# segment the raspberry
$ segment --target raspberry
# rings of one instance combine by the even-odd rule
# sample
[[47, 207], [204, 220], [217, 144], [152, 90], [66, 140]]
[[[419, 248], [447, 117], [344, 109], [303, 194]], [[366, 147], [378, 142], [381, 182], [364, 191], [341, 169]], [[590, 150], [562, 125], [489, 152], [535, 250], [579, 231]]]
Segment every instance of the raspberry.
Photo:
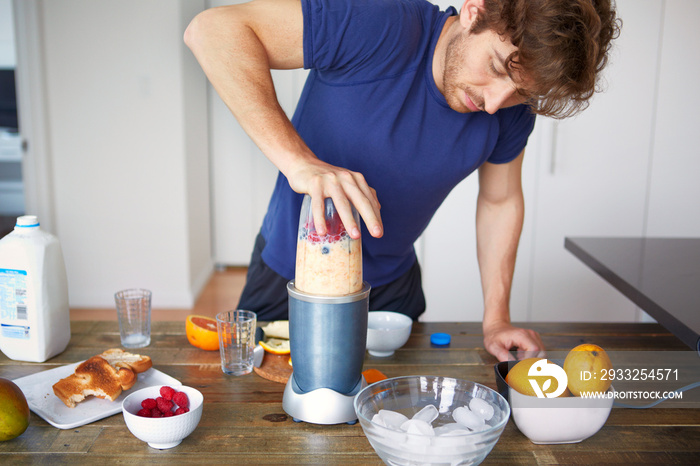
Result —
[[180, 407], [175, 410], [174, 414], [177, 415], [183, 414], [189, 412], [189, 409], [184, 407]]
[[157, 405], [157, 409], [162, 413], [170, 412], [174, 405], [172, 401], [167, 400], [162, 397], [158, 397], [156, 400]]
[[137, 416], [146, 417], [152, 417], [150, 409], [143, 408], [137, 412]]
[[164, 413], [163, 412], [163, 417], [171, 417], [175, 415], [176, 414], [172, 411], [168, 411]]
[[159, 418], [163, 417], [163, 413], [157, 408], [153, 408], [151, 411], [151, 417], [155, 418]]
[[157, 404], [155, 399], [153, 398], [149, 398], [144, 400], [141, 402], [142, 409], [143, 408], [150, 410], [157, 407]]
[[177, 392], [173, 397], [173, 401], [181, 408], [188, 408], [189, 406], [189, 400], [187, 396], [184, 392]]
[[173, 396], [176, 392], [172, 387], [166, 386], [164, 386], [160, 388], [160, 393], [163, 398], [168, 401], [172, 400]]

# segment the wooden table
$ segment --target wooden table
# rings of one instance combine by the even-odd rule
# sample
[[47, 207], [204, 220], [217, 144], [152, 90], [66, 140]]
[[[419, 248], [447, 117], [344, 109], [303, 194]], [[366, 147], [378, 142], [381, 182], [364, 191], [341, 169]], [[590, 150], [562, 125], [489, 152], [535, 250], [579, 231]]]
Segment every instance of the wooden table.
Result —
[[[83, 464], [182, 464], [313, 464], [378, 465], [382, 464], [365, 437], [359, 424], [324, 426], [293, 422], [282, 410], [283, 385], [266, 380], [254, 373], [241, 377], [227, 376], [221, 372], [218, 352], [205, 352], [189, 345], [184, 334], [184, 322], [153, 322], [151, 346], [138, 351], [152, 357], [156, 368], [201, 391], [206, 399], [199, 427], [178, 446], [169, 450], [153, 450], [129, 432], [120, 414], [81, 427], [65, 430], [55, 428], [33, 413], [28, 430], [18, 438], [0, 443], [0, 463]], [[658, 407], [651, 410], [613, 409], [604, 428], [594, 436], [578, 444], [556, 445], [535, 445], [519, 432], [511, 418], [496, 446], [483, 464], [581, 464], [624, 463], [700, 464], [700, 409]], [[417, 374], [447, 376], [471, 380], [495, 388], [494, 358], [483, 350], [480, 323], [417, 323], [407, 345], [388, 358], [366, 356], [364, 369], [376, 368], [389, 377]], [[533, 323], [528, 325], [541, 333], [548, 350], [566, 351], [583, 342], [594, 342], [609, 350], [688, 350], [681, 341], [658, 324], [605, 324]], [[117, 322], [72, 322], [72, 341], [64, 353], [43, 364], [15, 362], [0, 354], [0, 377], [12, 379], [88, 358], [108, 348], [120, 346]], [[446, 348], [432, 348], [428, 339], [434, 331], [452, 334], [452, 344]]]

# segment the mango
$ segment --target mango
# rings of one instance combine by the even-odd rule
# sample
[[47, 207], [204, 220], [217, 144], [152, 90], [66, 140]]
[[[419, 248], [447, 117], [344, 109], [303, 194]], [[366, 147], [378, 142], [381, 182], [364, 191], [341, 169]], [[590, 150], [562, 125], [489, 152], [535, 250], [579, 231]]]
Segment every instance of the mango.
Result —
[[0, 441], [6, 441], [17, 437], [23, 433], [28, 428], [30, 416], [30, 410], [26, 398], [21, 390], [15, 383], [8, 379], [0, 378]]

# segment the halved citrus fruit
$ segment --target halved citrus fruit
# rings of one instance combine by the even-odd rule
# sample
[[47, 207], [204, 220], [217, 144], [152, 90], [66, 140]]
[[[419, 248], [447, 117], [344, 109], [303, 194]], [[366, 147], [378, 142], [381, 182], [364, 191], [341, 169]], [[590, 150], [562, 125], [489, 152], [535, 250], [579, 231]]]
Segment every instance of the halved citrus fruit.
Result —
[[290, 349], [289, 340], [280, 339], [274, 338], [270, 338], [264, 341], [260, 340], [260, 345], [269, 353], [281, 355], [290, 354]]
[[209, 317], [198, 315], [189, 315], [186, 320], [186, 335], [189, 342], [194, 346], [198, 348], [210, 351], [219, 350], [219, 341], [216, 320]]

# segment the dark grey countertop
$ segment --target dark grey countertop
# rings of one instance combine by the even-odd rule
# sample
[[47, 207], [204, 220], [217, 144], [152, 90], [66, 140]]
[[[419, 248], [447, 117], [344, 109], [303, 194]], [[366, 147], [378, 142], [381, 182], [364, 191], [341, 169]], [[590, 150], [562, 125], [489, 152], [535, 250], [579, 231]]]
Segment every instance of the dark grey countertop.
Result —
[[634, 238], [612, 237], [574, 237], [565, 239], [565, 248], [568, 250], [690, 347], [700, 351], [700, 238]]

